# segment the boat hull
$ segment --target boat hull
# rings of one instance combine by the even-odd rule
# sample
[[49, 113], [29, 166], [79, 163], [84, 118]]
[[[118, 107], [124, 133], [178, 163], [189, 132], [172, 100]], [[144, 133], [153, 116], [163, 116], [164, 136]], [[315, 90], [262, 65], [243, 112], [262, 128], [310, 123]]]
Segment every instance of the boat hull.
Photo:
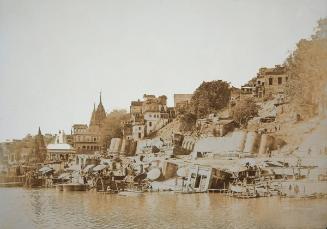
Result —
[[[62, 187], [62, 191], [87, 191], [88, 189], [88, 185], [84, 184], [63, 184]], [[58, 189], [59, 190], [61, 189], [60, 185], [59, 188], [57, 185]]]
[[23, 182], [10, 182], [6, 183], [0, 183], [0, 187], [22, 187], [24, 185]]
[[61, 191], [63, 191], [63, 184], [57, 184], [56, 186], [56, 190]]
[[118, 195], [123, 196], [139, 196], [143, 194], [145, 192], [139, 191], [121, 191], [123, 192], [119, 192]]

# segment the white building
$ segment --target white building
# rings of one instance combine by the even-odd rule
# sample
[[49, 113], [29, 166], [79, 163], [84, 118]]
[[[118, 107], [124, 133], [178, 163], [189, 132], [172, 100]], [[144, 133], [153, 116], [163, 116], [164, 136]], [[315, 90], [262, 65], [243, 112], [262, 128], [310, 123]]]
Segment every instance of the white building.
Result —
[[164, 126], [168, 124], [169, 118], [168, 120], [168, 116], [166, 113], [154, 112], [146, 112], [144, 115], [145, 124], [146, 128], [146, 135], [147, 135], [158, 130]]
[[132, 128], [132, 138], [135, 140], [143, 139], [145, 135], [145, 125], [143, 124], [139, 124], [135, 123]]
[[66, 143], [64, 131], [61, 130], [56, 136], [55, 141], [53, 144], [49, 144], [47, 145], [48, 159], [52, 161], [68, 161], [75, 153], [75, 151], [72, 146]]
[[143, 139], [148, 135], [158, 130], [164, 126], [169, 122], [169, 115], [172, 114], [168, 112], [167, 103], [167, 97], [163, 95], [157, 97], [154, 95], [143, 95], [144, 100], [142, 101], [139, 100], [131, 102], [130, 111], [131, 117], [130, 122], [124, 124], [124, 138], [129, 140], [131, 136], [133, 140], [138, 140]]

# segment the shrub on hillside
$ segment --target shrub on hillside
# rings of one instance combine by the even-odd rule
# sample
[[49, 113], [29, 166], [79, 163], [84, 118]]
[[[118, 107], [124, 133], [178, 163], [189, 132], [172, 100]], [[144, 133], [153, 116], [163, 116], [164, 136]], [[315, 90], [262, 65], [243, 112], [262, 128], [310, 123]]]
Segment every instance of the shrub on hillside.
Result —
[[241, 126], [246, 126], [249, 120], [254, 117], [258, 115], [259, 106], [258, 108], [258, 106], [253, 99], [249, 98], [247, 98], [247, 99], [239, 101], [232, 109], [232, 116], [235, 122], [239, 124]]
[[203, 82], [195, 91], [191, 100], [190, 111], [198, 117], [196, 118], [202, 118], [211, 113], [219, 111], [227, 106], [230, 99], [231, 89], [229, 83], [221, 80], [215, 80], [208, 82]]

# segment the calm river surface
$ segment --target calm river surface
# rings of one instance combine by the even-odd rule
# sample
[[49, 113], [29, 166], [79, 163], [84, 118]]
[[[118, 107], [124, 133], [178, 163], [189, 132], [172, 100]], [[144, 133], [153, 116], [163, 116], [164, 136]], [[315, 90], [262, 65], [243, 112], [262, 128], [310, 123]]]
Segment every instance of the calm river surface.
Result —
[[0, 228], [57, 228], [138, 228], [267, 228], [327, 228], [327, 199], [299, 200], [272, 198], [264, 198], [243, 200], [226, 197], [220, 194], [186, 194], [164, 193], [147, 193], [141, 196], [128, 197], [90, 192], [59, 192], [53, 189], [30, 190], [19, 188], [0, 188]]

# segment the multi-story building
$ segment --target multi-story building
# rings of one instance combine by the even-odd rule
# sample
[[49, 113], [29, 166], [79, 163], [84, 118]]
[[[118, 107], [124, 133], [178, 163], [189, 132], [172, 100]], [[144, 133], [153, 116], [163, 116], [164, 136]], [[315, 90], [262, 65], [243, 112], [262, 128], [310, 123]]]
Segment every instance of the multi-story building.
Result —
[[131, 118], [129, 122], [124, 123], [124, 137], [128, 139], [131, 138], [134, 140], [144, 139], [143, 138], [158, 130], [168, 123], [170, 119], [174, 113], [172, 110], [167, 107], [167, 97], [163, 95], [157, 97], [154, 95], [150, 95], [144, 94], [143, 99], [145, 100], [141, 101], [139, 100], [131, 102], [130, 111]]
[[130, 110], [130, 114], [135, 116], [139, 116], [137, 115], [142, 114], [142, 112], [143, 102], [139, 100], [137, 101], [132, 101], [131, 103]]
[[288, 81], [288, 76], [287, 71], [285, 66], [276, 65], [274, 68], [260, 68], [259, 72], [257, 75], [256, 81], [254, 85], [256, 89], [255, 93], [258, 98], [262, 98], [267, 96], [269, 97], [284, 93], [285, 87]]
[[101, 146], [100, 148], [99, 143], [100, 137], [99, 132], [91, 132], [87, 124], [74, 124], [73, 127], [73, 146], [78, 153], [85, 153], [90, 152], [97, 151], [101, 150]]
[[144, 94], [143, 98], [144, 100], [142, 104], [142, 112], [143, 114], [147, 112], [157, 112], [166, 113], [167, 111], [167, 97], [164, 95], [157, 97], [157, 99], [155, 95], [150, 95]]
[[168, 123], [169, 117], [168, 113], [165, 112], [165, 113], [158, 112], [146, 111], [144, 115], [145, 125], [145, 134], [148, 135], [153, 132], [157, 131]]
[[260, 99], [266, 98], [270, 98], [275, 97], [284, 93], [285, 87], [288, 82], [288, 76], [286, 66], [277, 65], [273, 68], [260, 68], [256, 78], [251, 79], [248, 83], [241, 87], [241, 100], [248, 97], [252, 97]]

